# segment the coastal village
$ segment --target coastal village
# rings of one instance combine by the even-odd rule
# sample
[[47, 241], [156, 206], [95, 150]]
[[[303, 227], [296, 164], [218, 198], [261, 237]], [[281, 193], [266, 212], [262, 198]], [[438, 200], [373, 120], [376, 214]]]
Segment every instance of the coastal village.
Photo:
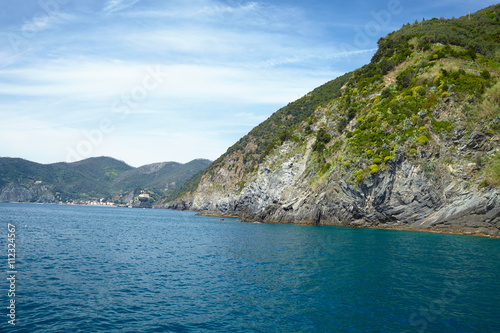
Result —
[[140, 194], [134, 196], [134, 190], [125, 195], [117, 195], [110, 198], [93, 198], [89, 200], [80, 200], [64, 201], [60, 200], [60, 196], [59, 192], [55, 194], [59, 204], [78, 205], [98, 206], [119, 207], [127, 207], [132, 208], [136, 207], [141, 208], [151, 208], [153, 203], [156, 201], [153, 197], [148, 190], [140, 190]]

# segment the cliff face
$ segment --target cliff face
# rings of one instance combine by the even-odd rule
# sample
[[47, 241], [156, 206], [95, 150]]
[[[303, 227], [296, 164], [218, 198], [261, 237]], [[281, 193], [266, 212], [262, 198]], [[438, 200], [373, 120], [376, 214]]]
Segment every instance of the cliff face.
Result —
[[298, 101], [299, 105], [290, 104], [288, 113], [278, 112], [280, 119], [272, 126], [264, 122], [238, 142], [208, 168], [195, 187], [176, 200], [163, 205], [168, 208], [197, 210], [207, 214], [239, 216], [245, 219], [269, 222], [349, 226], [422, 229], [446, 232], [477, 233], [500, 236], [500, 199], [498, 195], [500, 183], [500, 49], [495, 35], [500, 27], [500, 4], [473, 14], [472, 19], [433, 20], [407, 25], [379, 41], [379, 49], [370, 63], [343, 78], [342, 85], [331, 84], [339, 90], [320, 91], [323, 98], [330, 93], [330, 103], [319, 105], [307, 118], [297, 110], [306, 110], [304, 102], [317, 100], [319, 91], [314, 91]]
[[14, 183], [9, 183], [0, 189], [0, 202], [26, 202], [49, 203], [55, 201], [55, 197], [49, 190], [47, 186], [43, 185], [34, 185], [28, 188], [18, 185]]
[[332, 178], [311, 188], [306, 166], [313, 150], [309, 149], [305, 154], [294, 154], [294, 145], [288, 145], [281, 148], [281, 153], [287, 157], [276, 162], [276, 157], [271, 157], [260, 167], [253, 180], [246, 184], [240, 193], [214, 190], [218, 186], [210, 181], [202, 181], [192, 200], [174, 203], [169, 208], [194, 210], [217, 215], [238, 216], [248, 220], [268, 222], [345, 226], [379, 227], [386, 228], [406, 228], [447, 232], [479, 233], [500, 236], [500, 197], [497, 190], [487, 189], [465, 189], [463, 178], [458, 178], [446, 172], [437, 179], [429, 179], [420, 165], [405, 161], [403, 157], [397, 158], [387, 171], [378, 174], [355, 186], [339, 178]]

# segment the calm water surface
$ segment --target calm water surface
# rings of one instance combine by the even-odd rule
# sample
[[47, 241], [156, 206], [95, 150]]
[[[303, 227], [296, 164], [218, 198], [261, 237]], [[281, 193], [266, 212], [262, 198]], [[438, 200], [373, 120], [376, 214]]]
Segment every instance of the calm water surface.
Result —
[[[307, 226], [242, 223], [235, 219], [221, 221], [217, 218], [197, 217], [192, 213], [159, 210], [22, 204], [0, 204], [2, 255], [2, 289], [0, 303], [0, 332], [331, 332], [500, 332], [500, 240], [462, 236], [412, 232]], [[8, 222], [16, 225], [16, 326], [8, 324], [7, 228]]]

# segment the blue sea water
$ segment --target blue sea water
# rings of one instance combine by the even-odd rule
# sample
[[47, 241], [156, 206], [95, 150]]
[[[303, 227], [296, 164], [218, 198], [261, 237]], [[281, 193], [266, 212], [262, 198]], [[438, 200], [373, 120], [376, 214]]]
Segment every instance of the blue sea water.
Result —
[[[242, 223], [238, 220], [196, 216], [192, 213], [161, 210], [25, 204], [0, 204], [2, 256], [0, 311], [0, 331], [9, 332], [500, 332], [500, 240], [467, 236], [397, 231], [290, 225]], [[15, 326], [8, 323], [9, 289], [7, 258], [8, 222], [16, 226]]]

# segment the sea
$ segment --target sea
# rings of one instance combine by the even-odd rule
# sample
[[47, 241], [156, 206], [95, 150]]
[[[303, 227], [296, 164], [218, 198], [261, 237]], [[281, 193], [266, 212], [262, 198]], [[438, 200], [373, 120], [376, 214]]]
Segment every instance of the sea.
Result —
[[399, 332], [500, 332], [500, 240], [483, 237], [404, 231], [277, 224], [247, 223], [231, 218], [201, 217], [192, 212], [145, 209], [2, 203], [0, 209], [2, 254], [1, 263], [0, 332]]

